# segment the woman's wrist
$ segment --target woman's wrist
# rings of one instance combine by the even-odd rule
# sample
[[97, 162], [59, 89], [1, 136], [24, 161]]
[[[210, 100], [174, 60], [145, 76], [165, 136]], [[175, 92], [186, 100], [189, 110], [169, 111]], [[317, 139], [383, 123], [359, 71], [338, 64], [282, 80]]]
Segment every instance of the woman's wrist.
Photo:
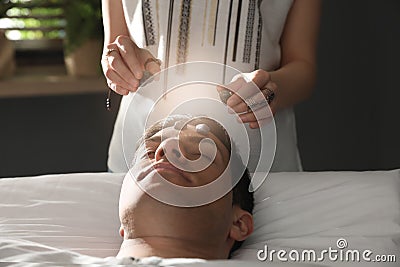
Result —
[[262, 89], [264, 89], [264, 94], [267, 101], [273, 114], [275, 114], [277, 112], [278, 108], [277, 101], [278, 101], [279, 91], [278, 85], [275, 83], [274, 78], [274, 71], [266, 71], [268, 74], [269, 80]]

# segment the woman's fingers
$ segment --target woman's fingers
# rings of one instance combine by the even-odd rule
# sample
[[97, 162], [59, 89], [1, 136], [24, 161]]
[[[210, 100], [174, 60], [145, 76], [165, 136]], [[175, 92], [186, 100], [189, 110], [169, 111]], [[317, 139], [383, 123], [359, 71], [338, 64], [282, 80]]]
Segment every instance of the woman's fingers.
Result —
[[123, 61], [118, 51], [113, 51], [107, 55], [102, 62], [103, 66], [104, 73], [105, 77], [121, 87], [129, 89], [135, 92], [139, 84], [139, 80], [135, 78], [126, 66]]
[[241, 108], [235, 106], [239, 105], [243, 100], [254, 96], [260, 98], [263, 95], [255, 96], [259, 92], [259, 88], [263, 88], [270, 80], [270, 74], [265, 71], [260, 69], [249, 73], [243, 74], [249, 81], [248, 83], [244, 77], [240, 77], [236, 76], [233, 78], [237, 80], [235, 80], [231, 83], [227, 85], [228, 88], [232, 88], [231, 90], [236, 93], [236, 94], [229, 98], [227, 103], [231, 108], [235, 110], [235, 108]]
[[143, 76], [143, 72], [146, 68], [152, 75], [160, 71], [159, 61], [156, 60], [148, 50], [139, 48], [128, 36], [118, 36], [114, 42], [106, 46], [107, 52], [103, 57], [101, 62], [104, 74], [107, 79], [107, 83], [111, 89], [120, 94], [125, 95], [129, 93], [129, 91], [136, 91], [140, 85], [140, 80]]
[[252, 129], [260, 128], [266, 125], [272, 121], [272, 118], [270, 117], [268, 118], [267, 118], [257, 122], [253, 122], [249, 123], [249, 127]]
[[160, 67], [161, 62], [154, 57], [148, 50], [144, 49], [140, 49], [139, 53], [140, 55], [141, 61], [144, 62], [144, 69], [148, 71], [153, 75], [161, 71], [161, 65]]
[[242, 76], [243, 75], [235, 75], [232, 80], [229, 84], [223, 86], [219, 86], [218, 85], [217, 90], [227, 89], [233, 92], [237, 92], [246, 82]]
[[131, 91], [136, 91], [139, 84], [139, 80], [135, 78], [135, 77], [131, 72], [124, 62], [120, 53], [119, 49], [116, 44], [113, 43], [106, 46], [107, 50], [108, 49], [107, 53], [103, 56], [102, 60], [102, 64], [103, 72], [106, 78], [119, 87], [127, 89]]
[[250, 82], [245, 82], [243, 79], [243, 86], [236, 91], [235, 94], [230, 97], [227, 102], [228, 106], [229, 106], [232, 108], [233, 108], [240, 103], [252, 96], [256, 94], [260, 90], [254, 84]]
[[243, 74], [250, 82], [246, 82], [246, 80], [242, 77], [235, 77], [237, 80], [226, 86], [236, 93], [228, 99], [227, 104], [231, 109], [238, 113], [241, 113], [247, 111], [247, 107], [253, 103], [261, 103], [265, 100], [265, 96], [259, 88], [263, 88], [270, 83], [270, 74], [267, 72], [262, 70], [258, 70], [251, 73]]
[[248, 112], [250, 113], [242, 114], [239, 116], [242, 123], [248, 123], [250, 128], [255, 129], [253, 128], [258, 128], [262, 127], [272, 121], [272, 116], [260, 117], [262, 116], [257, 115], [258, 120], [257, 121], [255, 114], [254, 116], [253, 112]]
[[[226, 86], [230, 91], [234, 93], [233, 95], [229, 97], [226, 103], [233, 111], [237, 113], [241, 113], [247, 111], [247, 104], [243, 101], [260, 90], [250, 82], [246, 82], [246, 81], [243, 77], [239, 77], [231, 83]], [[222, 86], [221, 89], [217, 88], [217, 90], [221, 90]]]
[[258, 128], [264, 126], [272, 120], [272, 114], [271, 110], [268, 106], [266, 95], [268, 92], [267, 88], [273, 91], [276, 91], [276, 84], [270, 80], [270, 74], [267, 72], [262, 70], [258, 70], [251, 73], [239, 75], [235, 76], [230, 84], [223, 86], [218, 86], [217, 89], [219, 91], [228, 89], [234, 94], [228, 98], [227, 103], [229, 107], [229, 112], [231, 113], [235, 112], [239, 114], [239, 120], [243, 123], [248, 123], [250, 128]]
[[141, 79], [143, 75], [143, 71], [144, 67], [142, 62], [140, 62], [140, 59], [138, 53], [139, 49], [135, 43], [127, 36], [118, 36], [116, 39], [115, 43], [117, 46], [119, 50], [119, 52], [125, 64], [137, 80]]
[[233, 107], [241, 102], [242, 93], [241, 92], [239, 96], [238, 93], [238, 92], [242, 90], [240, 89], [246, 86], [246, 82], [244, 78], [235, 76], [234, 80], [230, 83], [228, 84], [224, 87], [217, 88], [217, 90], [222, 90], [222, 88], [228, 89], [229, 90], [234, 93], [231, 97], [228, 98], [227, 105], [231, 107]]
[[113, 83], [110, 80], [108, 83], [109, 88], [116, 92], [117, 93], [121, 95], [127, 95], [129, 94], [129, 90]]
[[248, 105], [243, 101], [240, 102], [240, 103], [229, 109], [229, 113], [243, 113], [248, 111]]
[[254, 107], [258, 108], [261, 106], [267, 106], [266, 100], [264, 95], [262, 91], [258, 90], [259, 91], [255, 94], [249, 97], [245, 98], [245, 100], [242, 99], [238, 104], [232, 107], [231, 108], [237, 113], [247, 112], [249, 109], [249, 107]]
[[249, 112], [245, 113], [239, 115], [240, 120], [244, 123], [249, 123], [263, 120], [272, 116], [272, 114], [267, 106], [265, 106], [256, 110], [250, 110]]
[[107, 79], [107, 83], [109, 87], [117, 93], [124, 95], [126, 95], [130, 92], [128, 91], [135, 91], [137, 90], [137, 86], [135, 87], [130, 87], [116, 72], [111, 69], [108, 69], [105, 73], [105, 75]]
[[245, 84], [245, 86], [244, 90], [240, 89], [242, 95], [236, 94], [232, 96], [228, 99], [227, 104], [231, 109], [237, 113], [247, 112], [249, 106], [254, 105], [257, 103], [263, 103], [263, 101], [266, 101], [262, 91], [252, 85], [252, 89], [247, 89]]
[[121, 86], [121, 84], [126, 84], [126, 83], [115, 71], [110, 68], [109, 67], [108, 59], [104, 58], [101, 62], [103, 69], [104, 74], [107, 80], [107, 83], [108, 87], [117, 93], [121, 95], [126, 95], [131, 91], [135, 91], [135, 88], [127, 87], [131, 89], [130, 90], [125, 87]]

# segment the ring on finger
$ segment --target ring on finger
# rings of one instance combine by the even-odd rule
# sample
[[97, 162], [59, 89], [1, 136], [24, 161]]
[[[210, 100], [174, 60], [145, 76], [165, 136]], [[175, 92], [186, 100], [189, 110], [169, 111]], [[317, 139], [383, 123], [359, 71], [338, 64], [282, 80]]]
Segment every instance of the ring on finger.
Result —
[[152, 62], [153, 62], [159, 65], [160, 67], [161, 65], [161, 61], [160, 59], [152, 58], [153, 57], [149, 58], [145, 61], [144, 66], [145, 70], [147, 66], [147, 64], [148, 64]]
[[263, 100], [259, 102], [258, 103], [255, 99], [255, 96], [246, 99], [246, 102], [248, 106], [248, 112], [250, 112], [253, 110], [258, 109], [267, 105], [271, 104], [275, 97], [275, 94], [273, 90], [267, 87], [265, 89], [264, 87], [261, 91], [267, 101]]
[[267, 102], [264, 100], [263, 100], [259, 102], [254, 98], [257, 96], [253, 96], [247, 99], [246, 98], [246, 103], [248, 107], [248, 112], [250, 112], [265, 106], [267, 106]]
[[273, 90], [267, 87], [263, 89], [262, 92], [268, 103], [268, 104], [272, 104], [271, 103], [274, 99], [275, 98], [275, 94]]

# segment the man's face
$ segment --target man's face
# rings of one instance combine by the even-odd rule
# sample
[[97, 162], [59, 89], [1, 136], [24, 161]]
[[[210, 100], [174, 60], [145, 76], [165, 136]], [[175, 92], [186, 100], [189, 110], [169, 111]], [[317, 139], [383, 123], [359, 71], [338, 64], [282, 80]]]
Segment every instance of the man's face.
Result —
[[[204, 206], [189, 208], [177, 207], [165, 204], [149, 196], [145, 191], [160, 191], [165, 190], [165, 183], [160, 182], [160, 177], [173, 184], [186, 187], [195, 187], [204, 185], [214, 181], [226, 170], [230, 156], [230, 152], [226, 146], [226, 140], [220, 140], [227, 137], [219, 125], [208, 119], [198, 119], [190, 122], [177, 134], [176, 126], [168, 127], [157, 132], [145, 140], [143, 145], [138, 148], [134, 165], [125, 178], [121, 191], [120, 204], [120, 216], [122, 223], [135, 232], [129, 238], [149, 236], [164, 236], [188, 238], [196, 242], [210, 242], [210, 236], [214, 236], [217, 243], [222, 243], [227, 238], [232, 220], [232, 193], [230, 192], [218, 200]], [[208, 138], [215, 142], [215, 146], [210, 145], [210, 142], [203, 142], [203, 150], [199, 148], [201, 140]], [[178, 164], [180, 168], [175, 167], [171, 162]], [[139, 189], [138, 180], [143, 186]], [[198, 126], [202, 124], [207, 126]]]
[[180, 186], [195, 187], [207, 184], [218, 178], [226, 168], [228, 164], [230, 153], [226, 145], [229, 141], [227, 136], [221, 127], [212, 120], [202, 118], [192, 120], [186, 124], [183, 121], [177, 122], [175, 126], [166, 127], [145, 140], [143, 145], [138, 148], [135, 159], [133, 174], [137, 180], [148, 179], [151, 177], [151, 173], [156, 173], [167, 181]]

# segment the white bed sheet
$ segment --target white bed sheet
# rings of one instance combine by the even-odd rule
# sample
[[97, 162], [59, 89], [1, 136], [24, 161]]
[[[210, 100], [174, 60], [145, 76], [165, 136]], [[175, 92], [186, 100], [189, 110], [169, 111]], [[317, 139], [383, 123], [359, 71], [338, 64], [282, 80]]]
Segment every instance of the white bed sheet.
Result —
[[[201, 259], [180, 258], [164, 259], [157, 257], [151, 257], [139, 259], [123, 258], [118, 259], [114, 257], [101, 258], [88, 256], [67, 250], [63, 250], [57, 249], [40, 244], [22, 240], [5, 240], [0, 248], [0, 253], [4, 251], [7, 255], [2, 262], [7, 263], [7, 266], [15, 267], [24, 266], [22, 267], [33, 266], [47, 266], [51, 267], [60, 266], [131, 266], [149, 267], [152, 266], [187, 266], [194, 267], [198, 266], [207, 267], [217, 267], [221, 266], [240, 267], [246, 266], [251, 267], [258, 267], [265, 266], [265, 263], [253, 261], [233, 260], [228, 260], [208, 261]], [[287, 264], [281, 263], [271, 263], [267, 266], [276, 267], [284, 266]], [[295, 266], [315, 267], [324, 265], [314, 265], [301, 263]]]
[[[399, 262], [400, 240], [400, 170], [376, 172], [332, 172], [302, 173], [280, 173], [270, 174], [266, 181], [255, 195], [256, 203], [254, 212], [255, 224], [255, 232], [235, 255], [235, 259], [250, 261], [257, 261], [257, 252], [267, 244], [269, 249], [280, 249], [291, 250], [314, 249], [318, 251], [336, 246], [337, 239], [345, 238], [350, 249], [369, 249], [378, 254], [395, 254]], [[111, 257], [117, 254], [121, 240], [118, 234], [119, 223], [117, 206], [120, 187], [124, 174], [87, 173], [0, 179], [0, 259], [8, 258], [19, 251], [27, 251], [24, 242], [31, 248], [37, 246], [47, 246], [51, 249], [62, 249], [62, 253], [76, 253], [98, 257]], [[341, 266], [341, 262], [323, 262], [328, 265]], [[8, 250], [3, 248], [8, 245]]]

